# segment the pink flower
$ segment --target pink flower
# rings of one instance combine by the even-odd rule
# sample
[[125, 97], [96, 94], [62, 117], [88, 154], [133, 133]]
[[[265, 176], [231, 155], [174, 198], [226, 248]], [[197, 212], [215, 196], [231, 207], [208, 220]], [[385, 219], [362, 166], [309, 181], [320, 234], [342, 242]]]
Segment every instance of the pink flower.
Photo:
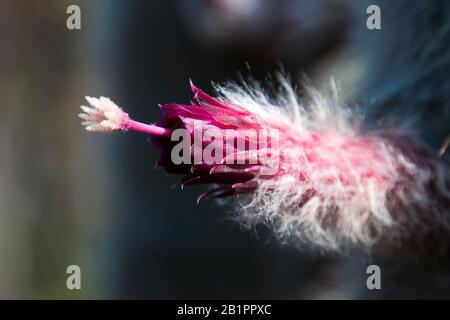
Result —
[[[309, 88], [309, 98], [301, 104], [293, 90], [285, 81], [281, 80], [285, 92], [276, 99], [271, 99], [258, 87], [242, 88], [232, 84], [216, 88], [221, 95], [220, 99], [213, 98], [191, 84], [195, 102], [191, 105], [167, 104], [160, 106], [164, 116], [155, 126], [134, 121], [110, 100], [87, 98], [92, 107], [82, 107], [85, 112], [81, 116], [88, 131], [138, 131], [150, 134], [152, 143], [162, 152], [158, 165], [170, 173], [183, 174], [180, 185], [205, 184], [215, 187], [201, 195], [198, 200], [208, 197], [225, 198], [234, 201], [242, 221], [249, 226], [262, 222], [270, 224], [280, 237], [300, 239], [321, 249], [340, 251], [354, 244], [366, 250], [378, 243], [390, 249], [413, 247], [417, 250], [446, 251], [449, 232], [450, 182], [447, 164], [412, 135], [401, 129], [395, 131], [361, 132], [357, 121], [362, 117], [353, 109], [342, 107], [336, 97], [331, 99]], [[178, 153], [181, 138], [188, 139], [188, 145]], [[174, 139], [174, 133], [183, 128], [186, 134]], [[174, 154], [187, 162], [174, 161]], [[205, 160], [205, 154], [210, 156], [209, 161]]]

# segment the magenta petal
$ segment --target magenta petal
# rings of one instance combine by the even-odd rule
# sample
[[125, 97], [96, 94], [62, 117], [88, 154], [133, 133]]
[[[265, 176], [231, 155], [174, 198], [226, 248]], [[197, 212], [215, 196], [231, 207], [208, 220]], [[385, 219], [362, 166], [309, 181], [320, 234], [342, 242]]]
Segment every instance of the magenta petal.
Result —
[[[254, 184], [246, 184], [253, 179], [260, 169], [259, 163], [250, 164], [249, 160], [257, 157], [258, 151], [257, 146], [249, 143], [248, 138], [245, 134], [245, 130], [258, 128], [257, 123], [251, 114], [237, 106], [219, 101], [208, 95], [191, 83], [191, 87], [197, 104], [192, 105], [176, 104], [164, 104], [160, 105], [164, 118], [156, 124], [162, 127], [174, 130], [180, 128], [187, 129], [193, 137], [196, 121], [201, 121], [201, 130], [218, 130], [224, 137], [229, 135], [230, 131], [224, 131], [230, 129], [232, 134], [232, 141], [227, 140], [223, 145], [224, 154], [241, 155], [235, 146], [237, 137], [244, 137], [246, 144], [253, 149], [246, 157], [247, 163], [243, 164], [224, 164], [217, 163], [209, 164], [203, 163], [175, 165], [170, 158], [171, 150], [179, 142], [170, 140], [170, 137], [152, 137], [151, 142], [162, 151], [157, 165], [163, 168], [169, 173], [185, 174], [183, 178], [178, 182], [179, 185], [218, 184], [219, 187], [200, 196], [199, 200], [210, 196], [221, 197], [238, 193], [246, 193], [255, 189]], [[189, 150], [192, 161], [195, 154], [203, 154], [203, 150], [210, 142], [204, 142], [201, 146], [194, 145], [194, 141], [191, 141], [191, 145]]]

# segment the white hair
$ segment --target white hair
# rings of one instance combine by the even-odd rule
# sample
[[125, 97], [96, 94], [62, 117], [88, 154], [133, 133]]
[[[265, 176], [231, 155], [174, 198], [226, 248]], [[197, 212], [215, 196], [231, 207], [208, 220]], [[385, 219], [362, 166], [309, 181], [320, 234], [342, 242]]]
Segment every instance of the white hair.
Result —
[[[272, 226], [280, 238], [300, 240], [325, 251], [344, 251], [353, 245], [369, 251], [377, 243], [398, 248], [410, 246], [424, 246], [430, 235], [438, 238], [449, 231], [450, 178], [447, 165], [408, 131], [400, 127], [396, 130], [363, 133], [360, 128], [363, 119], [358, 109], [345, 107], [339, 100], [336, 85], [331, 81], [332, 93], [326, 96], [309, 87], [305, 91], [307, 96], [302, 102], [288, 81], [281, 79], [283, 93], [272, 99], [256, 84], [240, 86], [232, 83], [214, 86], [222, 98], [255, 114], [263, 126], [274, 122], [286, 124], [285, 136], [292, 136], [308, 142], [308, 147], [287, 141], [280, 142], [280, 149], [283, 159], [280, 163], [279, 174], [271, 178], [256, 176], [257, 188], [251, 195], [239, 195], [237, 202], [239, 209], [238, 219], [248, 227], [263, 222]], [[314, 143], [315, 135], [320, 135], [320, 141]], [[311, 160], [311, 152], [320, 159]]]

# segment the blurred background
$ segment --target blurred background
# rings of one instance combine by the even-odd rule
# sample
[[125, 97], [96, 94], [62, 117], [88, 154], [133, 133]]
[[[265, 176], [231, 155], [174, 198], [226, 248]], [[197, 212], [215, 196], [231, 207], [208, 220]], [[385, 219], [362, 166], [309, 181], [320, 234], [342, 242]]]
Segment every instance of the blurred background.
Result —
[[[126, 135], [91, 134], [83, 130], [77, 115], [86, 95], [109, 97], [135, 118], [145, 122], [154, 122], [160, 118], [158, 103], [185, 102], [190, 100], [189, 79], [211, 94], [211, 81], [239, 80], [241, 73], [263, 81], [282, 68], [294, 81], [306, 74], [318, 87], [324, 87], [332, 75], [339, 81], [346, 101], [367, 104], [372, 96], [360, 92], [380, 92], [373, 83], [362, 80], [376, 49], [395, 43], [387, 35], [407, 31], [408, 23], [385, 33], [366, 29], [367, 2], [347, 0], [176, 0], [170, 1], [112, 0], [1, 0], [0, 5], [0, 218], [0, 299], [145, 298], [244, 298], [265, 299], [414, 297], [407, 281], [417, 271], [396, 263], [393, 270], [401, 269], [403, 276], [385, 285], [383, 292], [369, 292], [366, 287], [366, 265], [387, 262], [355, 252], [345, 257], [322, 255], [275, 242], [263, 226], [255, 232], [244, 231], [229, 219], [229, 208], [220, 208], [212, 200], [196, 205], [195, 200], [203, 188], [171, 188], [177, 179], [154, 168], [158, 154], [143, 136], [131, 133]], [[80, 266], [82, 274], [82, 290], [67, 290], [66, 285], [66, 267], [73, 264]], [[81, 30], [68, 30], [66, 8], [74, 4], [81, 8]], [[402, 12], [404, 7], [384, 1], [371, 1], [381, 5], [383, 12]], [[424, 17], [423, 26], [430, 26], [428, 40], [435, 35], [432, 22], [444, 17]], [[392, 70], [386, 64], [377, 83], [384, 83]], [[432, 141], [440, 141], [444, 132], [437, 132]], [[428, 283], [427, 277], [416, 281]], [[410, 22], [418, 18], [411, 13]]]

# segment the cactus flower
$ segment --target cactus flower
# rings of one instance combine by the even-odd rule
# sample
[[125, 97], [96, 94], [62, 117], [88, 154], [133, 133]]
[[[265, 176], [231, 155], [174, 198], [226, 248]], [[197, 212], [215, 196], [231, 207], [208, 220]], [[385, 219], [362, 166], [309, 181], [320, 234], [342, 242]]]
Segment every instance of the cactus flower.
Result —
[[276, 98], [271, 98], [258, 86], [240, 86], [233, 84], [215, 87], [220, 95], [215, 99], [191, 84], [194, 96], [192, 104], [160, 104], [163, 118], [155, 124], [145, 124], [131, 119], [128, 114], [107, 98], [86, 98], [91, 107], [81, 106], [83, 112], [80, 116], [87, 130], [104, 132], [121, 131], [135, 131], [150, 134], [152, 143], [162, 152], [158, 164], [169, 173], [182, 174], [180, 185], [206, 184], [212, 187], [197, 200], [209, 197], [229, 199], [233, 202], [241, 219], [247, 226], [262, 222], [269, 224], [281, 238], [294, 238], [326, 251], [340, 251], [355, 246], [368, 250], [377, 245], [389, 248], [400, 249], [412, 247], [416, 250], [443, 252], [449, 234], [450, 180], [447, 162], [438, 156], [411, 133], [403, 129], [366, 132], [361, 129], [362, 115], [354, 109], [342, 106], [336, 94], [329, 98], [310, 88], [302, 103], [290, 85], [282, 79], [282, 93]]

